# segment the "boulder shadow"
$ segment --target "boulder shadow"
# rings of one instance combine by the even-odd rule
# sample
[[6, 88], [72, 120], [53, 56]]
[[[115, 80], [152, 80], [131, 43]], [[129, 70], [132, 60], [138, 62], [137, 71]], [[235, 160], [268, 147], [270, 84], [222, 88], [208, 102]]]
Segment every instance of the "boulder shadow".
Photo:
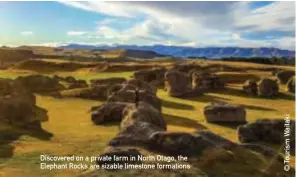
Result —
[[27, 135], [36, 138], [40, 140], [46, 141], [50, 140], [53, 135], [53, 134], [42, 129], [31, 130], [16, 128], [8, 128], [10, 129], [0, 130], [0, 158], [9, 158], [13, 156], [15, 147], [10, 144], [11, 143], [19, 139], [21, 135]]
[[238, 104], [245, 108], [254, 110], [267, 111], [278, 111], [276, 109], [264, 107], [252, 105], [242, 104]]
[[216, 123], [211, 123], [209, 124], [213, 124], [226, 127], [233, 129], [237, 129], [240, 125], [243, 125], [247, 123], [248, 122], [239, 122], [241, 123], [233, 122], [234, 123], [226, 122], [228, 123], [224, 122], [214, 122]]
[[166, 100], [161, 100], [163, 108], [164, 107], [175, 109], [191, 110], [192, 110], [196, 109], [191, 105], [186, 104], [182, 103], [174, 102]]
[[176, 116], [167, 114], [163, 114], [163, 116], [167, 124], [167, 125], [180, 126], [190, 128], [198, 129], [200, 130], [207, 129], [207, 127], [204, 127], [206, 126], [200, 124], [193, 120], [185, 117]]
[[277, 98], [282, 99], [295, 101], [295, 95], [291, 94], [293, 93], [289, 94], [281, 92], [280, 92]]
[[226, 102], [231, 100], [227, 98], [217, 97], [219, 96], [207, 95], [203, 95], [201, 96], [189, 98], [185, 98], [188, 100], [194, 101], [207, 103], [211, 102], [220, 103], [226, 103]]
[[217, 93], [225, 95], [235, 96], [249, 98], [256, 98], [260, 99], [260, 97], [258, 96], [250, 95], [246, 93], [242, 90], [228, 87], [227, 87], [223, 89], [218, 91], [218, 90], [213, 91], [212, 93]]

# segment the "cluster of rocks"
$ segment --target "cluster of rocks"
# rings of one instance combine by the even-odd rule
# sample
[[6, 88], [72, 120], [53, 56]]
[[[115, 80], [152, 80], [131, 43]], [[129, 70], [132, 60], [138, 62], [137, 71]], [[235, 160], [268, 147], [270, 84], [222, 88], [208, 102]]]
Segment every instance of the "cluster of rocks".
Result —
[[41, 129], [41, 122], [48, 120], [47, 112], [45, 109], [41, 108], [36, 105], [36, 97], [31, 91], [27, 89], [29, 85], [24, 85], [18, 80], [4, 79], [0, 79], [0, 122], [19, 127], [33, 129]]
[[248, 80], [243, 84], [243, 88], [244, 92], [248, 94], [249, 95], [256, 96], [258, 93], [258, 86], [256, 81], [252, 80]]
[[65, 84], [67, 89], [85, 88], [89, 86], [88, 85], [86, 81], [84, 80], [78, 80], [75, 78], [71, 76], [63, 77], [57, 76], [59, 75], [55, 75], [54, 74], [53, 79], [57, 80], [61, 82], [65, 82], [67, 84]]
[[15, 82], [19, 82], [24, 88], [34, 93], [43, 93], [56, 92], [65, 89], [65, 88], [57, 79], [49, 77], [50, 76], [40, 75], [29, 75], [27, 76], [21, 76], [15, 79]]
[[92, 120], [95, 124], [99, 124], [121, 120], [122, 116], [122, 112], [125, 107], [131, 104], [137, 105], [141, 102], [145, 102], [161, 112], [161, 100], [156, 96], [157, 88], [148, 83], [140, 80], [135, 79], [131, 79], [121, 84], [116, 84], [111, 87], [108, 91], [107, 101], [102, 105], [98, 107], [94, 107], [92, 110]]
[[217, 75], [210, 73], [206, 73], [208, 72], [202, 73], [196, 72], [192, 74], [192, 87], [195, 88], [215, 89], [219, 89], [224, 88], [225, 85]]
[[258, 95], [264, 97], [276, 97], [279, 93], [279, 87], [276, 80], [274, 80], [267, 78], [263, 78], [257, 83], [253, 80], [247, 80], [242, 87], [243, 91], [249, 95], [254, 95], [252, 96]]
[[223, 103], [212, 103], [204, 107], [204, 115], [206, 119], [207, 122], [212, 123], [245, 123], [246, 121], [246, 112], [244, 108], [242, 106], [238, 105], [229, 104]]
[[293, 93], [295, 93], [295, 76], [294, 76], [290, 78], [287, 83], [287, 91]]
[[[160, 154], [172, 156], [176, 156], [181, 155], [189, 157], [198, 157], [206, 150], [211, 150], [218, 149], [226, 152], [231, 151], [236, 148], [242, 148], [247, 149], [261, 153], [266, 156], [273, 157], [281, 161], [284, 159], [280, 154], [269, 148], [258, 144], [238, 144], [231, 141], [208, 130], [198, 130], [192, 133], [178, 132], [167, 132], [167, 126], [160, 111], [149, 104], [145, 102], [139, 102], [139, 105], [127, 103], [126, 105], [122, 103], [113, 104], [112, 109], [114, 110], [114, 115], [108, 114], [104, 114], [107, 112], [102, 111], [101, 119], [110, 119], [109, 116], [117, 116], [117, 121], [121, 120], [119, 132], [115, 137], [110, 140], [108, 144], [110, 146], [99, 156], [111, 156], [115, 155], [120, 157], [127, 156], [137, 156], [142, 154], [139, 150], [139, 148], [154, 152]], [[219, 109], [222, 116], [230, 116], [231, 112], [235, 114], [233, 117], [238, 116], [245, 116], [245, 111], [238, 107], [231, 105], [214, 105]], [[243, 122], [243, 118], [231, 118], [231, 121]], [[114, 163], [114, 161], [101, 161], [96, 162], [100, 164], [109, 163]], [[224, 118], [221, 122], [226, 122]], [[112, 105], [111, 103], [104, 103], [107, 104]], [[221, 112], [225, 109], [225, 113]], [[130, 163], [138, 163], [134, 161]], [[117, 161], [116, 163], [122, 163]]]
[[280, 71], [276, 73], [276, 76], [279, 82], [279, 83], [284, 84], [286, 84], [291, 77], [295, 75], [295, 71]]
[[126, 81], [126, 79], [124, 78], [109, 78], [105, 79], [94, 79], [90, 80], [90, 86], [86, 87], [73, 89], [62, 91], [61, 94], [63, 96], [70, 97], [74, 97], [87, 99], [98, 100], [104, 100], [108, 98], [109, 94], [109, 92], [116, 88], [116, 85], [120, 85], [122, 83]]
[[251, 123], [239, 126], [237, 131], [239, 140], [244, 143], [263, 142], [277, 144], [282, 145], [286, 143], [284, 139], [289, 139], [289, 145], [291, 149], [295, 149], [295, 122], [294, 120], [280, 119], [260, 119], [256, 121]]
[[136, 79], [144, 81], [149, 83], [157, 87], [165, 86], [164, 85], [164, 80], [165, 72], [168, 70], [165, 68], [153, 68], [155, 69], [145, 70], [140, 70], [135, 72], [133, 77]]
[[165, 73], [165, 88], [169, 95], [175, 97], [182, 97], [195, 96], [199, 96], [203, 94], [205, 89], [197, 87], [193, 88], [192, 85], [191, 78], [186, 74], [176, 70], [171, 70]]

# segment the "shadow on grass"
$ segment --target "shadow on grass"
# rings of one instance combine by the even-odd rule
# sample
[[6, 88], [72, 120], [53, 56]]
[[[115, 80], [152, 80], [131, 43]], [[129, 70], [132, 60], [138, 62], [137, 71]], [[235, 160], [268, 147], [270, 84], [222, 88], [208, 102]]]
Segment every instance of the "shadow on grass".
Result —
[[16, 128], [12, 128], [11, 126], [11, 128], [3, 130], [0, 131], [0, 158], [8, 158], [13, 156], [14, 148], [15, 147], [11, 145], [12, 142], [19, 139], [21, 135], [26, 135], [37, 138], [37, 139], [46, 141], [50, 140], [53, 135], [53, 134], [42, 129], [35, 130], [31, 130]]
[[189, 119], [185, 117], [176, 116], [167, 114], [163, 114], [163, 116], [168, 126], [169, 125], [180, 126], [189, 128], [193, 128], [201, 130], [203, 129], [207, 129], [208, 128], [204, 126], [191, 119]]
[[174, 102], [166, 100], [162, 100], [162, 106], [165, 107], [175, 109], [179, 109], [190, 110], [194, 110], [194, 107], [190, 105], [176, 102]]
[[227, 88], [219, 90], [211, 91], [213, 93], [217, 93], [225, 95], [236, 96], [248, 98], [263, 99], [267, 99], [274, 100], [278, 99], [291, 100], [295, 100], [295, 95], [287, 93], [279, 92], [278, 96], [276, 97], [268, 98], [260, 96], [249, 95], [245, 93], [244, 92], [243, 90], [232, 88], [227, 87]]
[[230, 101], [230, 99], [226, 98], [219, 97], [211, 95], [203, 95], [201, 96], [189, 98], [183, 98], [185, 99], [193, 101], [202, 102], [208, 103], [212, 102], [219, 103], [226, 103], [226, 101]]
[[247, 123], [248, 122], [242, 123], [228, 123], [220, 122], [218, 123], [210, 123], [213, 124], [218, 125], [230, 128], [235, 129], [237, 129], [237, 127], [240, 127], [238, 126], [243, 125]]
[[278, 96], [279, 99], [292, 100], [294, 101], [295, 99], [295, 95], [291, 94], [284, 93], [280, 92]]
[[275, 109], [264, 107], [252, 105], [242, 104], [238, 104], [244, 107], [245, 108], [254, 110], [267, 111], [278, 111]]

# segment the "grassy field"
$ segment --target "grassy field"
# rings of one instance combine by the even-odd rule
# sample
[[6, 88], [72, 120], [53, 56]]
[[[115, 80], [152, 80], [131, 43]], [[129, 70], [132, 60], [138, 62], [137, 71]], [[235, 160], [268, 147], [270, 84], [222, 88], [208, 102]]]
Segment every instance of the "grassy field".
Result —
[[[90, 108], [101, 104], [103, 102], [70, 98], [60, 99], [37, 95], [37, 105], [48, 110], [49, 121], [41, 124], [45, 132], [41, 135], [15, 130], [8, 127], [0, 126], [0, 132], [15, 132], [17, 135], [7, 142], [1, 143], [1, 148], [12, 152], [10, 157], [0, 159], [0, 177], [9, 176], [14, 177], [33, 176], [72, 176], [82, 172], [73, 170], [57, 171], [42, 171], [39, 167], [39, 155], [44, 154], [67, 155], [77, 154], [82, 156], [97, 155], [103, 151], [107, 143], [118, 131], [118, 125], [99, 126], [93, 125], [90, 119]], [[289, 114], [295, 118], [295, 108], [294, 95], [286, 93], [284, 85], [281, 85], [281, 93], [279, 97], [275, 99], [267, 99], [256, 97], [249, 97], [241, 92], [241, 83], [236, 82], [227, 86], [227, 88], [218, 92], [211, 92], [199, 97], [184, 99], [169, 97], [165, 91], [160, 89], [157, 94], [162, 100], [163, 114], [168, 125], [168, 131], [179, 131], [192, 132], [198, 129], [208, 129], [227, 138], [237, 142], [236, 131], [236, 127], [223, 125], [211, 124], [206, 122], [203, 114], [203, 107], [211, 102], [225, 102], [239, 104], [243, 105], [247, 111], [247, 121], [254, 121], [260, 118], [282, 118], [284, 114]], [[89, 80], [95, 78], [124, 77], [129, 78], [133, 72], [97, 73], [78, 71], [76, 72], [67, 72], [53, 73], [65, 76], [73, 76], [80, 79]], [[32, 72], [26, 71], [13, 70], [3, 71], [0, 71], [0, 77], [13, 78], [22, 75], [32, 74]], [[267, 72], [261, 72], [255, 71], [251, 73], [259, 77], [266, 76], [272, 76]], [[280, 151], [279, 147], [274, 147], [276, 150]], [[294, 165], [294, 156], [291, 162]]]

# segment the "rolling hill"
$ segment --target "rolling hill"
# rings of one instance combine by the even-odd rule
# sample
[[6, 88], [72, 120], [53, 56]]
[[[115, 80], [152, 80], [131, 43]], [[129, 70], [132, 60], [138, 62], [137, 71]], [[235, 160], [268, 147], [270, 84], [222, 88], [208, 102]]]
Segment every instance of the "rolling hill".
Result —
[[198, 48], [178, 46], [174, 46], [156, 45], [149, 46], [127, 45], [91, 45], [73, 44], [69, 44], [60, 47], [60, 48], [75, 49], [102, 49], [106, 50], [117, 49], [136, 50], [141, 51], [152, 51], [157, 53], [161, 55], [166, 55], [185, 58], [190, 57], [194, 57], [198, 58], [202, 57], [214, 59], [214, 58], [233, 57], [265, 57], [269, 58], [276, 57], [283, 57], [290, 58], [295, 57], [295, 51], [278, 49], [276, 48], [269, 48], [265, 47], [257, 48], [251, 48], [229, 47], [208, 47]]

